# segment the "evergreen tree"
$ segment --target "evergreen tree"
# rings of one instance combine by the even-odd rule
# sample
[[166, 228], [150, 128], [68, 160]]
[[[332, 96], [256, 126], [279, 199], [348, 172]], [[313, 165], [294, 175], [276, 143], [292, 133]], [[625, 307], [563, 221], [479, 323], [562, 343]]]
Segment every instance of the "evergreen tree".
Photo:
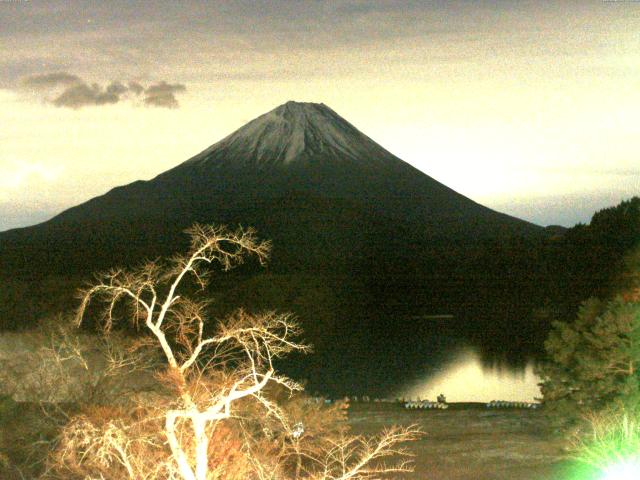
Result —
[[630, 408], [640, 403], [640, 304], [639, 285], [640, 246], [626, 256], [627, 273], [622, 276], [618, 286], [621, 294], [608, 301], [592, 298], [581, 304], [576, 319], [572, 322], [554, 322], [552, 330], [545, 343], [547, 361], [538, 369], [542, 379], [541, 390], [549, 412], [561, 423], [574, 422], [586, 414], [613, 408]]

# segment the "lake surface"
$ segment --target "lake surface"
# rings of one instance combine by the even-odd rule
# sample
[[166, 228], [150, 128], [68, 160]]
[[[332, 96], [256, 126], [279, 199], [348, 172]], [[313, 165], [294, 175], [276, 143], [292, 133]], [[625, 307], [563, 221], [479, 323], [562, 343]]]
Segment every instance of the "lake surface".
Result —
[[540, 380], [534, 373], [534, 359], [526, 354], [509, 355], [509, 343], [504, 341], [504, 350], [498, 350], [492, 345], [488, 348], [476, 339], [471, 338], [453, 322], [430, 322], [416, 325], [413, 329], [391, 329], [384, 335], [369, 335], [361, 330], [344, 332], [316, 352], [292, 364], [300, 370], [291, 369], [287, 372], [295, 378], [305, 380], [309, 393], [338, 398], [345, 396], [362, 395], [383, 398], [417, 398], [433, 400], [442, 392], [449, 402], [488, 402], [492, 400], [521, 401], [531, 402], [541, 396], [538, 384]]
[[452, 352], [450, 360], [444, 362], [436, 368], [424, 373], [424, 377], [409, 381], [405, 387], [401, 388], [395, 396], [413, 399], [424, 399], [435, 400], [438, 395], [443, 393], [449, 402], [488, 402], [492, 400], [523, 401], [532, 402], [541, 396], [539, 385], [540, 379], [534, 372], [534, 364], [530, 362], [521, 368], [516, 368], [498, 364], [490, 366], [483, 364], [481, 357], [477, 350], [472, 347], [464, 347]]

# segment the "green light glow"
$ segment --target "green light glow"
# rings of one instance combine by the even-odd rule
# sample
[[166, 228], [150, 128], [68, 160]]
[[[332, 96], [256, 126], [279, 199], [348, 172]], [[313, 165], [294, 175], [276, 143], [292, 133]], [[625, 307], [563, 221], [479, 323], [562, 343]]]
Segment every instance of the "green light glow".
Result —
[[576, 461], [586, 467], [590, 467], [592, 473], [585, 477], [586, 472], [581, 472], [575, 480], [640, 480], [640, 424], [638, 412], [627, 413], [602, 413], [589, 419], [591, 431], [588, 435], [584, 432], [574, 438], [573, 445]]
[[604, 470], [603, 473], [602, 480], [635, 480], [640, 479], [640, 458], [636, 458], [614, 464]]

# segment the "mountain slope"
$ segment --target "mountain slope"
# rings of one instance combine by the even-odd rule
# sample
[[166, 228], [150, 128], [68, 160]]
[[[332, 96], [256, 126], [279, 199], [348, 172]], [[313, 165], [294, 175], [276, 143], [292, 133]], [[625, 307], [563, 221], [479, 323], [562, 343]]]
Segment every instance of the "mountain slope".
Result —
[[181, 231], [194, 222], [254, 225], [264, 237], [272, 238], [277, 248], [272, 268], [285, 270], [292, 268], [312, 269], [325, 268], [348, 270], [364, 268], [360, 260], [376, 255], [407, 257], [421, 256], [421, 250], [460, 245], [473, 245], [483, 240], [511, 235], [539, 235], [543, 230], [526, 222], [487, 209], [443, 185], [399, 159], [371, 140], [329, 108], [321, 104], [289, 102], [256, 119], [194, 157], [149, 181], [140, 181], [120, 187], [64, 212], [47, 222], [31, 227], [0, 233], [0, 271], [18, 273], [25, 271], [47, 273], [83, 272], [136, 262], [143, 258], [169, 254], [185, 243]]

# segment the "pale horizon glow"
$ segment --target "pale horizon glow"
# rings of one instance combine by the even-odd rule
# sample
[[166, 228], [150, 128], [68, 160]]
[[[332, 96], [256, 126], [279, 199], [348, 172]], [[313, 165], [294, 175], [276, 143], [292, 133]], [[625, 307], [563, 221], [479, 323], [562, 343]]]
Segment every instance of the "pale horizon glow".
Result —
[[0, 171], [0, 186], [3, 190], [0, 192], [1, 198], [6, 198], [8, 192], [12, 189], [19, 188], [32, 179], [46, 183], [55, 181], [60, 175], [63, 167], [53, 167], [35, 163], [37, 164], [14, 162], [13, 166], [10, 164]]
[[[88, 0], [80, 15], [68, 1], [50, 0], [46, 2], [0, 2], [0, 88], [0, 172], [31, 171], [25, 178], [0, 181], [0, 230], [29, 225], [126, 183], [149, 179], [181, 163], [259, 115], [289, 100], [324, 102], [377, 143], [430, 176], [485, 206], [543, 225], [588, 222], [594, 212], [640, 193], [640, 108], [640, 92], [636, 73], [640, 67], [640, 2], [537, 2], [497, 1], [399, 2], [343, 0], [320, 2], [303, 0], [278, 8], [267, 2], [172, 2], [160, 0], [153, 12], [122, 0], [106, 3]], [[177, 108], [147, 107], [140, 97], [74, 109], [53, 106], [54, 93], [24, 88], [26, 78], [62, 72], [104, 89], [111, 81], [185, 85], [175, 96]]]
[[397, 396], [403, 398], [428, 400], [435, 401], [438, 395], [442, 393], [446, 396], [448, 402], [489, 402], [493, 400], [527, 402], [533, 402], [542, 395], [538, 384], [541, 380], [534, 372], [533, 364], [528, 364], [522, 372], [511, 372], [506, 369], [488, 368], [483, 367], [479, 356], [473, 349], [467, 348], [452, 356], [453, 360], [442, 368], [440, 372], [427, 379], [419, 381], [401, 391]]

